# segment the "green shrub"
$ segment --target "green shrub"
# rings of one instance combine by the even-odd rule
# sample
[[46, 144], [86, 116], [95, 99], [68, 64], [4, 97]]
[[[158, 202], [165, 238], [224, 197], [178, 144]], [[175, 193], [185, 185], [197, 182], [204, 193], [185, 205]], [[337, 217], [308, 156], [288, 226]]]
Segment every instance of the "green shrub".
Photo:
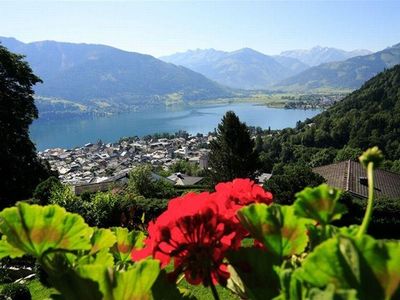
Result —
[[12, 280], [9, 275], [6, 268], [2, 267], [0, 269], [0, 284], [9, 283], [13, 282], [12, 281]]
[[84, 201], [90, 201], [91, 198], [93, 193], [91, 193], [86, 191], [81, 194], [80, 195], [80, 196], [83, 202]]
[[58, 179], [57, 177], [51, 176], [49, 178], [37, 185], [34, 191], [33, 196], [34, 199], [38, 200], [41, 205], [47, 205], [51, 196], [52, 191], [54, 188], [58, 188], [62, 186], [62, 185]]
[[274, 196], [274, 202], [281, 204], [292, 204], [295, 198], [295, 194], [300, 191], [307, 187], [314, 187], [326, 181], [321, 175], [313, 173], [311, 168], [305, 165], [299, 164], [293, 164], [291, 165], [286, 165], [279, 167], [274, 167], [274, 175], [270, 179], [265, 182], [263, 186], [266, 190], [271, 191]]
[[119, 210], [118, 203], [122, 201], [122, 197], [118, 195], [114, 194], [110, 192], [97, 192], [99, 193], [92, 194], [89, 201], [83, 201], [83, 210], [82, 214], [81, 214], [89, 225], [99, 227], [105, 227], [120, 226], [120, 217], [121, 213]]
[[156, 218], [165, 211], [168, 204], [168, 200], [149, 198], [137, 197], [133, 199], [126, 198], [119, 203], [119, 209], [121, 213], [121, 221], [122, 225], [129, 228], [129, 229], [140, 228], [140, 225], [145, 224]]
[[64, 185], [54, 187], [51, 191], [51, 194], [49, 200], [49, 204], [55, 204], [65, 208], [69, 212], [81, 214], [82, 216], [84, 215], [84, 211], [83, 202], [81, 198], [75, 195], [70, 186]]
[[128, 191], [138, 196], [142, 196], [146, 198], [150, 198], [167, 199], [172, 198], [178, 196], [172, 184], [162, 179], [155, 179], [152, 173], [152, 169], [150, 165], [144, 165], [135, 168], [129, 173]]
[[0, 284], [8, 283], [12, 283], [13, 282], [17, 279], [21, 277], [21, 275], [17, 273], [19, 272], [14, 272], [10, 271], [11, 266], [12, 267], [17, 268], [22, 268], [33, 267], [35, 263], [36, 259], [33, 257], [29, 255], [24, 255], [24, 256], [17, 258], [3, 257], [5, 258], [0, 259]]
[[362, 154], [362, 150], [359, 148], [353, 148], [349, 146], [345, 146], [337, 152], [337, 154], [334, 160], [334, 162], [338, 162], [346, 160], [355, 160]]
[[393, 161], [393, 163], [391, 167], [391, 171], [396, 173], [400, 173], [400, 159], [398, 160]]
[[[400, 199], [379, 198], [374, 202], [373, 213], [373, 217], [369, 226], [368, 233], [376, 238], [387, 239], [400, 239]], [[340, 201], [347, 206], [348, 213], [344, 215], [342, 219], [338, 224], [340, 225], [361, 224], [366, 208], [367, 200], [353, 197], [348, 193], [344, 193], [342, 196]]]
[[201, 175], [201, 169], [199, 166], [199, 165], [188, 162], [190, 161], [182, 160], [177, 161], [177, 162], [170, 166], [169, 171], [170, 169], [171, 173], [183, 173], [190, 176], [199, 176], [200, 173]]
[[50, 285], [48, 278], [50, 277], [48, 275], [41, 265], [37, 262], [36, 261], [34, 268], [35, 273], [36, 277], [40, 282], [43, 286], [47, 287], [51, 287], [51, 283]]
[[337, 151], [336, 149], [332, 148], [323, 148], [311, 156], [311, 160], [309, 164], [312, 167], [316, 167], [329, 164], [332, 163], [336, 155]]
[[30, 300], [32, 299], [31, 294], [28, 287], [26, 285], [18, 283], [5, 284], [2, 290], [1, 294], [7, 297], [9, 297], [13, 300]]
[[8, 266], [23, 267], [33, 267], [35, 263], [35, 258], [29, 255], [24, 255], [24, 256], [17, 258], [3, 257], [5, 258], [0, 259], [0, 265], [4, 266], [7, 268]]

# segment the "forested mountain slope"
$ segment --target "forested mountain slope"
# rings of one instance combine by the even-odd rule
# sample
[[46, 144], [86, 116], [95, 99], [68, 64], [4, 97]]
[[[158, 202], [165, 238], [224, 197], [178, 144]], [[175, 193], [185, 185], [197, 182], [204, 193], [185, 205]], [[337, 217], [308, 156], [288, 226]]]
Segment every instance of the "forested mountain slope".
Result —
[[126, 105], [135, 104], [147, 104], [151, 102], [159, 103], [169, 99], [176, 100], [198, 100], [230, 96], [230, 91], [200, 74], [181, 66], [177, 66], [167, 63], [148, 55], [124, 51], [112, 47], [101, 45], [65, 43], [50, 41], [23, 43], [12, 38], [0, 38], [0, 42], [11, 51], [26, 55], [26, 59], [36, 74], [43, 80], [43, 84], [35, 86], [37, 96], [53, 97], [71, 100], [78, 103], [87, 104], [92, 101], [104, 101], [109, 103]]
[[[386, 159], [393, 161], [400, 160], [400, 64], [379, 74], [367, 82], [358, 90], [350, 94], [344, 99], [315, 117], [299, 123], [295, 129], [286, 129], [269, 138], [264, 146], [265, 150], [270, 158], [276, 161], [286, 162], [293, 161], [302, 161], [309, 162], [313, 166], [329, 163], [335, 159], [339, 160], [351, 157], [345, 157], [352, 151], [349, 149], [366, 149], [372, 146], [377, 146], [383, 150]], [[344, 155], [343, 149], [347, 149], [348, 154]], [[341, 155], [337, 156], [341, 150]]]

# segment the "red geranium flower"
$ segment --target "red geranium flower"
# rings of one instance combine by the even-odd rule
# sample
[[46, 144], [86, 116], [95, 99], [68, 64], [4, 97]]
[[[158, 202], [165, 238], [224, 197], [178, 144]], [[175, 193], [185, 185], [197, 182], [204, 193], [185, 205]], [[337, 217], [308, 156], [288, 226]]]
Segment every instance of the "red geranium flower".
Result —
[[235, 217], [238, 210], [244, 206], [249, 205], [253, 203], [260, 203], [271, 204], [273, 200], [273, 197], [271, 193], [266, 191], [260, 186], [256, 184], [249, 179], [234, 179], [232, 182], [220, 183], [215, 187], [218, 198], [219, 204], [225, 207], [226, 210], [228, 210], [231, 217]]
[[137, 260], [151, 255], [155, 258], [160, 260], [163, 266], [167, 265], [173, 257], [175, 271], [171, 274], [175, 276], [183, 272], [187, 281], [192, 284], [200, 284], [209, 285], [211, 280], [215, 283], [225, 284], [229, 276], [223, 261], [227, 249], [237, 249], [240, 245], [241, 237], [235, 223], [225, 217], [214, 199], [215, 194], [204, 193], [198, 194], [190, 193], [182, 197], [171, 200], [166, 211], [155, 222], [149, 225], [149, 236], [146, 241], [144, 249], [132, 253], [132, 259]]
[[173, 199], [169, 202], [167, 210], [157, 218], [156, 222], [151, 222], [148, 229], [149, 235], [145, 242], [145, 249], [132, 251], [132, 260], [138, 260], [150, 256], [161, 261], [162, 266], [168, 265], [173, 258], [174, 270], [171, 275], [176, 278], [180, 273], [184, 273], [187, 281], [192, 284], [198, 284], [202, 283], [206, 286], [212, 283], [226, 284], [229, 274], [223, 260], [227, 251], [239, 249], [242, 239], [248, 234], [241, 225], [236, 215], [237, 210], [246, 205], [256, 202], [260, 202], [268, 204], [272, 203], [272, 195], [248, 179], [236, 179], [231, 182], [218, 184], [215, 193], [190, 193], [182, 197]]

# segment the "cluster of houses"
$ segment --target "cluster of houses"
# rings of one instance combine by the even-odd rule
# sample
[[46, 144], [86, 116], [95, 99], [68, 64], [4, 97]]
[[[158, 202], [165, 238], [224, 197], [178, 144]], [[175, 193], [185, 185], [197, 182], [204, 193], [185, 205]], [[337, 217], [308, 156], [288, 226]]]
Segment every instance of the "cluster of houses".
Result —
[[302, 95], [298, 97], [290, 96], [286, 96], [288, 97], [283, 96], [282, 99], [292, 100], [291, 101], [287, 101], [284, 106], [284, 108], [289, 109], [324, 109], [328, 108], [337, 102], [341, 101], [345, 96], [345, 94], [322, 95], [316, 94], [314, 95]]
[[[48, 161], [52, 169], [58, 171], [60, 182], [74, 186], [78, 186], [90, 184], [99, 184], [107, 182], [117, 181], [122, 178], [133, 168], [142, 164], [149, 164], [167, 169], [172, 165], [178, 161], [184, 159], [205, 169], [208, 168], [208, 152], [207, 145], [213, 137], [197, 135], [186, 138], [180, 137], [169, 139], [165, 138], [145, 140], [141, 139], [134, 139], [124, 140], [117, 143], [112, 143], [104, 144], [101, 141], [95, 144], [89, 143], [83, 146], [72, 149], [64, 149], [60, 148], [48, 149], [38, 153], [39, 157]], [[182, 180], [178, 177], [177, 182]]]
[[[83, 146], [72, 149], [55, 148], [46, 150], [38, 153], [39, 157], [48, 161], [52, 169], [58, 171], [60, 181], [73, 187], [77, 195], [87, 191], [92, 192], [108, 189], [110, 185], [127, 180], [129, 172], [138, 165], [147, 164], [160, 167], [166, 170], [175, 163], [183, 159], [197, 165], [203, 169], [208, 169], [208, 145], [214, 137], [210, 135], [206, 136], [196, 135], [197, 136], [166, 138], [140, 139], [139, 138], [123, 140], [117, 143], [89, 143]], [[329, 185], [350, 193], [354, 196], [362, 198], [368, 197], [365, 171], [357, 161], [345, 161], [337, 163], [314, 168], [313, 171], [323, 176]], [[375, 193], [380, 196], [400, 198], [400, 174], [377, 169]], [[200, 184], [203, 178], [177, 173], [165, 178], [153, 173], [154, 180], [165, 180], [174, 185], [188, 186]], [[256, 181], [261, 184], [270, 179], [272, 174], [264, 173], [259, 175]]]

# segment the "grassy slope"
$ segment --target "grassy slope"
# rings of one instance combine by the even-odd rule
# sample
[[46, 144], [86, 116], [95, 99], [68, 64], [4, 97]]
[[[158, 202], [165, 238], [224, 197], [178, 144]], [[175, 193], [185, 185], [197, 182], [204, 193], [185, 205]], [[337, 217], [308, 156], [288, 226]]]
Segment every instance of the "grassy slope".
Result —
[[[32, 295], [32, 300], [41, 300], [50, 299], [50, 295], [57, 293], [56, 289], [44, 287], [37, 279], [33, 280], [28, 282], [28, 286]], [[189, 289], [195, 297], [199, 300], [208, 300], [214, 299], [209, 288], [206, 288], [201, 285], [197, 286], [193, 286], [184, 281], [180, 284], [184, 288]], [[235, 299], [239, 299], [236, 297], [226, 289], [221, 287], [217, 287], [217, 289], [221, 299], [227, 299], [225, 300]], [[2, 289], [3, 285], [0, 285], [0, 290]]]
[[[38, 279], [33, 279], [35, 280], [28, 281], [27, 284], [32, 296], [32, 300], [41, 300], [50, 299], [50, 295], [58, 293], [55, 289], [46, 287], [41, 284]], [[0, 291], [1, 291], [3, 287], [6, 284], [0, 284]]]
[[[180, 286], [189, 290], [190, 290], [193, 295], [199, 300], [210, 300], [214, 299], [211, 292], [210, 288], [206, 288], [202, 285], [194, 286], [189, 284], [184, 280], [183, 280], [180, 285]], [[217, 290], [221, 300], [231, 300], [239, 299], [238, 297], [233, 294], [228, 290], [225, 288], [218, 286], [217, 285]]]
[[28, 283], [28, 286], [32, 295], [32, 300], [39, 300], [50, 299], [50, 295], [53, 294], [57, 293], [57, 291], [55, 289], [49, 288], [46, 287], [41, 284], [38, 279], [34, 279], [36, 280], [33, 280]]

